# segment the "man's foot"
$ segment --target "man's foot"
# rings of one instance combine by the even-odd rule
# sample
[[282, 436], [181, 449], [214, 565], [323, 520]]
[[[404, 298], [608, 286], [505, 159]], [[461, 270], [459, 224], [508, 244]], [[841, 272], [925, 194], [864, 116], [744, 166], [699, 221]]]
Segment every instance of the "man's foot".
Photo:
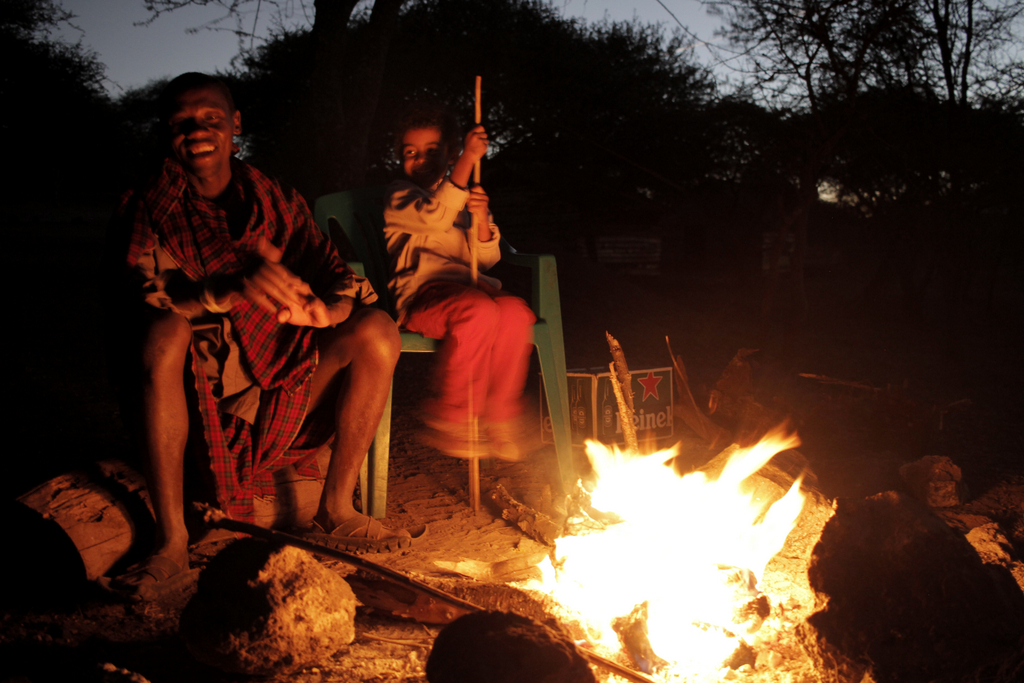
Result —
[[359, 514], [338, 526], [329, 533], [316, 521], [302, 534], [306, 539], [337, 550], [375, 552], [385, 552], [407, 548], [426, 534], [426, 526], [418, 527], [411, 531], [404, 529], [392, 530], [384, 527], [379, 521], [366, 515]]
[[127, 569], [126, 573], [110, 580], [106, 585], [113, 592], [132, 601], [151, 601], [175, 591], [183, 589], [193, 581], [199, 572], [198, 568], [191, 570], [186, 560], [184, 567], [165, 555], [153, 555]]
[[468, 422], [451, 422], [427, 415], [423, 419], [424, 427], [419, 437], [424, 444], [436, 449], [447, 455], [465, 459], [485, 457], [490, 455], [488, 445], [482, 438], [479, 428], [476, 435], [472, 434], [472, 426]]

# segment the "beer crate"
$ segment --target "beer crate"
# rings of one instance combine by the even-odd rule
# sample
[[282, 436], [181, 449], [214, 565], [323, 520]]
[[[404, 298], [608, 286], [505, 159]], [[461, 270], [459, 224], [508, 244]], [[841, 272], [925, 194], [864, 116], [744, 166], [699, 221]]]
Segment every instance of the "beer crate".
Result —
[[[619, 412], [609, 372], [596, 373], [592, 372], [568, 371], [569, 419], [573, 446], [583, 446], [586, 439], [593, 439], [607, 444], [624, 443]], [[634, 422], [639, 440], [664, 438], [673, 436], [673, 370], [669, 367], [630, 371], [634, 398]], [[544, 443], [553, 443], [551, 421], [544, 390], [541, 382], [540, 403], [541, 436]]]

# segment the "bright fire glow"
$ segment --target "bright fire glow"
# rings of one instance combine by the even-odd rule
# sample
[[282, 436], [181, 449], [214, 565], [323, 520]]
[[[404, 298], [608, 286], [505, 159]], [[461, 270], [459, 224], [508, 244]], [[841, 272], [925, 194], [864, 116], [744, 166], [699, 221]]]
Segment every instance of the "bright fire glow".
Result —
[[636, 605], [648, 601], [649, 640], [657, 656], [672, 663], [663, 673], [666, 678], [716, 672], [739, 644], [737, 637], [750, 636], [734, 614], [735, 608], [758, 594], [755, 587], [771, 557], [781, 549], [804, 504], [799, 479], [784, 497], [772, 504], [743, 491], [742, 482], [779, 452], [799, 445], [798, 437], [775, 432], [751, 448], [736, 451], [716, 481], [698, 471], [679, 478], [665, 463], [677, 453], [677, 448], [637, 458], [588, 440], [586, 450], [599, 479], [592, 496], [593, 508], [615, 513], [625, 521], [601, 531], [558, 539], [555, 553], [560, 568], [544, 567], [545, 581], [528, 587], [544, 591], [587, 623], [595, 642], [614, 651], [621, 647], [610, 624], [614, 618], [628, 615]]

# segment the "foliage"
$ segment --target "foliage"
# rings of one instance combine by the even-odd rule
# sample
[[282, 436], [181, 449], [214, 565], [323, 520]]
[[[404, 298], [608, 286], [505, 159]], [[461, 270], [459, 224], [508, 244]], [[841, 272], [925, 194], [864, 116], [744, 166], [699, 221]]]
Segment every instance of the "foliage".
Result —
[[103, 88], [103, 67], [96, 55], [79, 44], [68, 43], [53, 36], [54, 30], [74, 17], [52, 0], [5, 0], [0, 7], [0, 32], [6, 69], [0, 84], [0, 96], [6, 104], [0, 117], [0, 129], [6, 141], [6, 158], [17, 161], [17, 171], [3, 188], [12, 197], [37, 197], [86, 192], [100, 188], [101, 180], [117, 173], [112, 152], [119, 147], [117, 125], [111, 114], [109, 101]]
[[[409, 4], [399, 17], [383, 75], [380, 102], [371, 127], [367, 167], [371, 182], [383, 182], [394, 172], [392, 123], [407, 101], [424, 98], [445, 102], [469, 126], [472, 120], [474, 76], [482, 75], [484, 120], [495, 144], [485, 163], [487, 188], [516, 187], [554, 194], [607, 220], [611, 204], [628, 213], [656, 199], [659, 206], [712, 172], [706, 145], [713, 138], [705, 124], [714, 87], [709, 73], [689, 62], [682, 35], [667, 35], [660, 27], [632, 22], [589, 25], [563, 18], [550, 4], [526, 0], [497, 0], [485, 4], [461, 0], [422, 0]], [[235, 76], [244, 119], [249, 121], [254, 159], [286, 176], [297, 162], [282, 130], [293, 124], [301, 90], [299, 82], [313, 59], [312, 35], [306, 31], [284, 32], [246, 56]], [[364, 16], [350, 21], [349, 60], [368, 48], [368, 19]], [[592, 198], [595, 192], [621, 199], [598, 208]]]
[[1022, 36], [1017, 35], [1024, 10], [1024, 2], [1016, 0], [921, 0], [919, 10], [925, 16], [922, 20], [928, 27], [927, 58], [921, 61], [925, 68], [921, 78], [932, 92], [949, 102], [964, 106], [987, 97], [1010, 98], [1024, 94], [1024, 82], [1018, 77], [1022, 65], [1019, 54], [1013, 55]]
[[405, 13], [385, 77], [390, 87], [383, 114], [400, 110], [405, 100], [426, 96], [442, 100], [470, 121], [474, 75], [483, 76], [486, 122], [493, 132], [497, 149], [490, 166], [505, 163], [521, 178], [532, 177], [536, 183], [549, 186], [576, 183], [609, 192], [637, 195], [638, 187], [652, 188], [656, 192], [672, 191], [702, 175], [699, 128], [694, 123], [714, 89], [709, 75], [684, 59], [682, 36], [666, 37], [660, 27], [637, 22], [588, 25], [562, 18], [549, 4], [508, 0], [481, 5], [467, 0], [426, 0], [412, 4]]
[[749, 67], [748, 76], [765, 102], [780, 108], [817, 110], [828, 100], [834, 98], [849, 100], [856, 97], [863, 88], [883, 82], [890, 76], [893, 66], [902, 63], [914, 63], [921, 50], [919, 18], [914, 10], [917, 0], [743, 0], [722, 3], [729, 21], [724, 34], [733, 43], [746, 49]]

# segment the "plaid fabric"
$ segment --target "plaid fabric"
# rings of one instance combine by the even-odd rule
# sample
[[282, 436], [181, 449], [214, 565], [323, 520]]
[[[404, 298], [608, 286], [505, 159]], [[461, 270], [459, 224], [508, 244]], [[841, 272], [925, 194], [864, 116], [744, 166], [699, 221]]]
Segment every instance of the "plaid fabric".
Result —
[[[246, 229], [238, 240], [231, 239], [225, 210], [193, 192], [179, 163], [168, 158], [158, 176], [141, 191], [124, 195], [119, 215], [131, 223], [126, 266], [133, 270], [143, 252], [153, 247], [155, 238], [191, 281], [199, 281], [211, 275], [238, 275], [256, 251], [257, 240], [262, 236], [283, 251], [282, 264], [307, 281], [318, 296], [345, 293], [365, 305], [377, 299], [369, 283], [349, 269], [313, 221], [304, 199], [243, 162], [232, 159], [232, 181], [250, 213]], [[272, 471], [291, 463], [308, 463], [308, 473], [316, 473], [312, 456], [334, 433], [331, 411], [325, 411], [326, 419], [311, 419], [302, 424], [310, 394], [310, 379], [317, 363], [316, 329], [278, 323], [274, 316], [245, 299], [228, 312], [245, 367], [261, 390], [260, 406], [253, 426], [236, 416], [220, 413], [207, 377], [192, 356], [208, 463], [213, 477], [218, 503], [235, 519], [252, 520], [254, 491], [272, 486]]]

